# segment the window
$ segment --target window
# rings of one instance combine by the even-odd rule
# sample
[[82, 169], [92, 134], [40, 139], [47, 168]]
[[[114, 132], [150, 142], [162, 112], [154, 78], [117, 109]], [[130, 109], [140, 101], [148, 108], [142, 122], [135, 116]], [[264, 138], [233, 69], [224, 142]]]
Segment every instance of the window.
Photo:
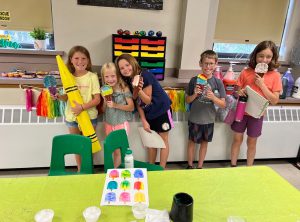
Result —
[[264, 40], [273, 40], [277, 46], [280, 46], [285, 26], [288, 9], [290, 2], [289, 0], [242, 0], [244, 1], [236, 0], [219, 0], [218, 12], [215, 32], [213, 49], [218, 53], [220, 58], [248, 58], [249, 55], [258, 43]]
[[[31, 32], [27, 31], [23, 31], [7, 30], [0, 30], [0, 35], [9, 35], [11, 40], [10, 41], [19, 43], [22, 49], [33, 49], [34, 47], [34, 39], [28, 34]], [[51, 37], [50, 38], [46, 39], [46, 43], [47, 49], [52, 50], [54, 50], [54, 40], [53, 35], [49, 35], [49, 33], [47, 34]]]
[[[0, 19], [0, 34], [10, 35], [11, 41], [16, 42], [21, 44], [22, 48], [33, 48], [33, 40], [28, 33], [33, 30], [36, 26], [45, 30], [49, 33], [53, 33], [52, 22], [51, 0], [28, 0], [24, 1], [16, 0], [10, 0], [8, 1], [1, 1], [1, 11], [7, 13], [7, 19]], [[53, 35], [51, 35], [51, 38], [47, 40], [48, 49], [54, 49]]]

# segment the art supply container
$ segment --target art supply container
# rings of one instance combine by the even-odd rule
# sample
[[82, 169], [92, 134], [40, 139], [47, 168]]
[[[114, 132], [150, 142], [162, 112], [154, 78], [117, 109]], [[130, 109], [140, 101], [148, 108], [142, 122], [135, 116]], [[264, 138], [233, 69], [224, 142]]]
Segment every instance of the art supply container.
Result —
[[36, 222], [52, 222], [54, 215], [54, 211], [51, 209], [44, 209], [36, 213], [34, 218]]
[[193, 220], [193, 199], [189, 194], [185, 193], [178, 193], [174, 195], [173, 200], [172, 206], [170, 214], [170, 218], [171, 218], [173, 222], [192, 222]]
[[99, 208], [95, 206], [93, 206], [86, 208], [83, 212], [83, 217], [84, 217], [86, 222], [97, 222], [101, 214], [101, 212], [100, 208]]

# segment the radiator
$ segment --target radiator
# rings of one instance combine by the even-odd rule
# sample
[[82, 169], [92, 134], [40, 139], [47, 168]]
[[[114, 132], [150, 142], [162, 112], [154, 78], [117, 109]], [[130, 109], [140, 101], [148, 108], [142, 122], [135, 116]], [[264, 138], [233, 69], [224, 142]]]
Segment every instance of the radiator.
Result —
[[[18, 168], [49, 167], [51, 156], [51, 148], [52, 138], [56, 135], [69, 133], [62, 117], [51, 119], [36, 116], [35, 111], [27, 112], [24, 106], [1, 106], [0, 107], [0, 136], [1, 140], [0, 153], [0, 169]], [[300, 127], [300, 108], [296, 107], [278, 106], [270, 106], [264, 118], [263, 132], [262, 135], [258, 140], [256, 158], [262, 158], [266, 159], [277, 158], [294, 158], [296, 157], [300, 141], [299, 131]], [[188, 113], [174, 112], [173, 116], [175, 124], [175, 128], [170, 131], [169, 139], [170, 143], [170, 150], [169, 161], [186, 161], [187, 133], [188, 135], [187, 122]], [[206, 160], [230, 160], [230, 148], [232, 140], [232, 133], [230, 127], [223, 123], [216, 123], [213, 142], [209, 143]], [[140, 160], [146, 160], [147, 153], [140, 140], [137, 128], [141, 124], [136, 114], [130, 124], [129, 142], [134, 154], [135, 159]], [[99, 140], [102, 143], [104, 139], [104, 134], [102, 120], [99, 116], [99, 123], [96, 130]], [[103, 151], [99, 151], [94, 157], [95, 164], [103, 164]], [[243, 141], [239, 158], [246, 159], [246, 145]], [[75, 165], [73, 156], [68, 155], [65, 159], [67, 165]]]

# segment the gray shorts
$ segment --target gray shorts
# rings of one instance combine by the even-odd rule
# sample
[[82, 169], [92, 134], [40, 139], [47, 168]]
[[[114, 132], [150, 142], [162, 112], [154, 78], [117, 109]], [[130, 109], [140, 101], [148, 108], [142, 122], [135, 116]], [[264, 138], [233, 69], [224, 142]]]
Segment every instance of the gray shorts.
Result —
[[189, 140], [193, 141], [195, 143], [199, 144], [203, 141], [211, 142], [213, 137], [214, 127], [214, 123], [206, 124], [198, 124], [188, 121], [189, 135]]

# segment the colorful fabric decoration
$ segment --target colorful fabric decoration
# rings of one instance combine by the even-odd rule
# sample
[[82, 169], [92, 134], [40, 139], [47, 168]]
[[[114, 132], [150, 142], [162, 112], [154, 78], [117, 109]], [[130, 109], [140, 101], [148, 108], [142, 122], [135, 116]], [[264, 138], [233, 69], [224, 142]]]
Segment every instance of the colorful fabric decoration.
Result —
[[[65, 102], [61, 100], [57, 101], [59, 102], [58, 106], [59, 104], [59, 110], [60, 116], [65, 116], [65, 112], [66, 102]], [[59, 95], [63, 95], [64, 93], [63, 87], [62, 89], [61, 87], [58, 91]]]
[[44, 88], [41, 92], [41, 93], [38, 99], [37, 105], [37, 109], [36, 111], [38, 116], [48, 117], [46, 116], [48, 116], [47, 99], [46, 91]]
[[189, 110], [189, 106], [185, 103], [185, 92], [184, 90], [174, 89], [167, 89], [169, 90], [165, 90], [169, 97], [172, 102], [171, 107], [174, 112], [179, 112], [177, 111], [185, 112]]
[[26, 95], [26, 108], [27, 112], [28, 112], [32, 111], [33, 103], [33, 94], [32, 89], [26, 89], [25, 93]]
[[178, 96], [178, 110], [182, 112], [186, 112], [185, 101], [185, 91], [183, 90], [178, 90], [177, 94]]
[[50, 93], [48, 89], [43, 89], [39, 95], [36, 107], [36, 112], [38, 116], [42, 116], [47, 118], [52, 119], [56, 117], [59, 117], [63, 115], [63, 111], [65, 111], [60, 108], [60, 101], [52, 99]]

